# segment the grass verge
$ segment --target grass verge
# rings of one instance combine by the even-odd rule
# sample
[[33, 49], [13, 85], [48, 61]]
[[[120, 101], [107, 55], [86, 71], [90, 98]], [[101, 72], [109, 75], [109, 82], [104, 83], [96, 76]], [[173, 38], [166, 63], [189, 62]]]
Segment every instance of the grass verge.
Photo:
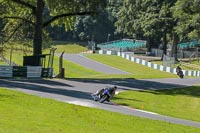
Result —
[[118, 56], [111, 55], [107, 55], [91, 54], [87, 54], [89, 55], [84, 55], [89, 58], [108, 65], [119, 69], [122, 70], [129, 72], [132, 74], [129, 78], [141, 79], [150, 78], [176, 78], [177, 76], [171, 73], [163, 72], [158, 70], [152, 69], [148, 67], [138, 64], [122, 58]]
[[175, 89], [163, 90], [158, 90], [152, 91], [154, 90], [136, 91], [128, 91], [122, 92], [114, 97], [114, 102], [124, 105], [139, 109], [150, 111], [169, 116], [181, 118], [190, 120], [199, 121], [200, 121], [200, 115], [199, 111], [200, 105], [200, 86], [190, 86], [192, 87], [179, 88]]
[[73, 133], [85, 132], [90, 133], [98, 132], [111, 133], [132, 133], [133, 131], [137, 133], [145, 132], [152, 133], [158, 132], [167, 133], [197, 132], [196, 133], [200, 132], [198, 128], [191, 127], [169, 123], [167, 122], [153, 120], [147, 119], [110, 112], [96, 109], [78, 106], [60, 102], [49, 99], [40, 98], [35, 96], [25, 94], [1, 88], [0, 91], [0, 132], [4, 132], [15, 133], [19, 132], [22, 133], [47, 133], [51, 132], [56, 133], [64, 133], [68, 132]]

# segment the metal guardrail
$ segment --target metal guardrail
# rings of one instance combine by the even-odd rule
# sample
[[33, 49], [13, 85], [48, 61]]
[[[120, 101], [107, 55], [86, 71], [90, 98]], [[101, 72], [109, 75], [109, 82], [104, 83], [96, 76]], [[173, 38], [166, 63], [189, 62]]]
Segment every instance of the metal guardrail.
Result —
[[0, 77], [6, 77], [4, 78], [13, 77], [32, 77], [34, 78], [39, 77], [43, 77], [52, 78], [53, 76], [53, 68], [43, 68], [40, 66], [0, 66]]
[[28, 66], [27, 69], [27, 77], [41, 77], [42, 73], [42, 67], [38, 66]]
[[42, 68], [42, 70], [41, 77], [52, 78], [53, 76], [53, 68]]
[[13, 75], [13, 68], [10, 66], [0, 66], [0, 77], [12, 77]]

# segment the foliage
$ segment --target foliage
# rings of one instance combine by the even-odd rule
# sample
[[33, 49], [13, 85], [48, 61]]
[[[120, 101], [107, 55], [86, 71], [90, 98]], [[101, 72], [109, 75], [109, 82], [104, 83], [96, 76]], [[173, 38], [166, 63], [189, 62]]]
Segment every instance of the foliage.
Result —
[[9, 1], [5, 0], [1, 0], [0, 3], [1, 3], [0, 14], [1, 17], [5, 23], [4, 32], [5, 32], [7, 36], [6, 41], [10, 40], [10, 38], [14, 38], [18, 39], [19, 38], [29, 37], [34, 40], [33, 41], [33, 54], [35, 55], [42, 54], [42, 46], [43, 38], [45, 38], [46, 37], [42, 34], [45, 33], [44, 29], [47, 25], [51, 24], [51, 26], [56, 26], [54, 25], [62, 26], [64, 23], [66, 31], [67, 30], [72, 29], [74, 20], [74, 17], [78, 15], [87, 15], [96, 14], [101, 11], [102, 11], [106, 4], [106, 0], [77, 0], [73, 1], [63, 0], [59, 0], [55, 1], [51, 0], [36, 0], [38, 1], [30, 0], [25, 1], [19, 0], [11, 0]]
[[200, 1], [198, 0], [189, 0], [191, 1], [183, 0], [178, 0], [176, 3], [176, 4], [173, 9], [174, 11], [174, 17], [178, 20], [178, 24], [176, 28], [177, 33], [180, 34], [181, 38], [182, 41], [187, 40], [193, 39], [197, 39], [197, 41], [200, 37], [200, 8], [199, 10]]
[[81, 40], [92, 40], [96, 42], [103, 42], [107, 41], [108, 34], [112, 34], [111, 37], [113, 38], [114, 34], [113, 36], [114, 30], [114, 26], [112, 20], [109, 20], [109, 14], [106, 12], [102, 13], [101, 13], [96, 17], [87, 16], [85, 17], [77, 17], [75, 22], [74, 29], [74, 34]]
[[[124, 33], [137, 38], [141, 38], [146, 37], [146, 38], [150, 37], [152, 39], [157, 39], [159, 42], [163, 36], [163, 34], [170, 33], [171, 33], [172, 29], [175, 25], [174, 19], [172, 17], [172, 13], [169, 9], [174, 5], [175, 1], [176, 0], [170, 1], [164, 0], [166, 1], [157, 0], [151, 1], [153, 0], [139, 0], [135, 1], [127, 0], [125, 1], [124, 1], [122, 6], [120, 6], [120, 9], [118, 13], [118, 19], [116, 23], [117, 29], [120, 33], [121, 30]], [[149, 41], [150, 45], [154, 45], [150, 42]], [[152, 40], [147, 40], [150, 41]]]
[[[33, 40], [33, 53], [37, 54], [41, 52], [41, 44], [44, 48], [48, 47], [48, 42], [44, 42], [44, 40], [49, 40], [49, 35], [55, 39], [86, 41], [93, 40], [97, 42], [103, 42], [110, 40], [124, 38], [130, 38], [147, 40], [148, 51], [150, 51], [152, 47], [157, 47], [161, 42], [163, 45], [163, 50], [166, 54], [166, 45], [171, 42], [172, 46], [172, 55], [176, 55], [177, 49], [176, 44], [181, 41], [186, 41], [194, 39], [199, 40], [200, 36], [200, 22], [199, 0], [193, 0], [189, 1], [185, 0], [135, 0], [136, 1], [128, 0], [123, 1], [119, 0], [99, 0], [95, 1], [89, 0], [64, 1], [60, 0], [56, 1], [50, 0], [36, 0], [38, 1], [28, 0], [25, 1], [21, 0], [0, 0], [1, 5], [0, 12], [0, 29], [3, 29], [0, 35], [6, 42], [10, 39], [16, 40], [27, 41], [27, 38]], [[40, 12], [41, 20], [37, 17]], [[36, 28], [36, 26], [40, 25], [40, 28]], [[35, 8], [40, 6], [40, 8]]]

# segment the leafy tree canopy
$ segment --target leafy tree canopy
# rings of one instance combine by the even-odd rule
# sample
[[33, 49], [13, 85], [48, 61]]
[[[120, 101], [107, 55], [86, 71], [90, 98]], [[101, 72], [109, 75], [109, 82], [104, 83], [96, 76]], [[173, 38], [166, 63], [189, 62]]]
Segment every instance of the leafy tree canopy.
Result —
[[200, 37], [200, 10], [199, 6], [200, 4], [200, 0], [178, 0], [175, 5], [173, 9], [174, 10], [174, 14], [173, 14], [176, 19], [177, 19], [178, 23], [177, 27], [176, 28], [177, 33], [180, 35], [182, 40], [195, 39], [199, 39]]
[[106, 5], [106, 0], [0, 0], [0, 6], [1, 4], [0, 13], [1, 18], [5, 24], [4, 31], [6, 34], [7, 40], [17, 35], [16, 39], [17, 38], [19, 38], [19, 35], [23, 35], [23, 37], [32, 37], [33, 39], [33, 46], [34, 52], [32, 54], [37, 55], [42, 53], [42, 45], [44, 29], [47, 25], [51, 24], [51, 26], [60, 25], [60, 26], [64, 24], [65, 25], [65, 29], [68, 30], [72, 29], [74, 21], [74, 17], [76, 16], [83, 15], [93, 15], [103, 11], [103, 9]]

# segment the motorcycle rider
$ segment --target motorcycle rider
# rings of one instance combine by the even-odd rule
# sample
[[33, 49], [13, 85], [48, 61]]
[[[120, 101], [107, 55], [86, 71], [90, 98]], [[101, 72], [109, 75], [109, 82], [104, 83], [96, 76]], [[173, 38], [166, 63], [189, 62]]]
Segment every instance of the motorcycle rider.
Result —
[[94, 98], [96, 102], [97, 100], [98, 102], [99, 98], [100, 100], [103, 95], [104, 90], [107, 89], [108, 89], [110, 96], [108, 100], [106, 101], [110, 101], [110, 100], [115, 94], [115, 92], [117, 88], [117, 86], [112, 86], [114, 87], [104, 87], [103, 89], [99, 90], [97, 90], [97, 92], [93, 94], [91, 94], [97, 98]]
[[178, 75], [180, 71], [182, 71], [181, 67], [179, 66], [181, 65], [177, 65], [176, 69], [177, 75]]
[[180, 66], [181, 65], [177, 65], [176, 70], [178, 76], [182, 79], [184, 76], [183, 72]]

